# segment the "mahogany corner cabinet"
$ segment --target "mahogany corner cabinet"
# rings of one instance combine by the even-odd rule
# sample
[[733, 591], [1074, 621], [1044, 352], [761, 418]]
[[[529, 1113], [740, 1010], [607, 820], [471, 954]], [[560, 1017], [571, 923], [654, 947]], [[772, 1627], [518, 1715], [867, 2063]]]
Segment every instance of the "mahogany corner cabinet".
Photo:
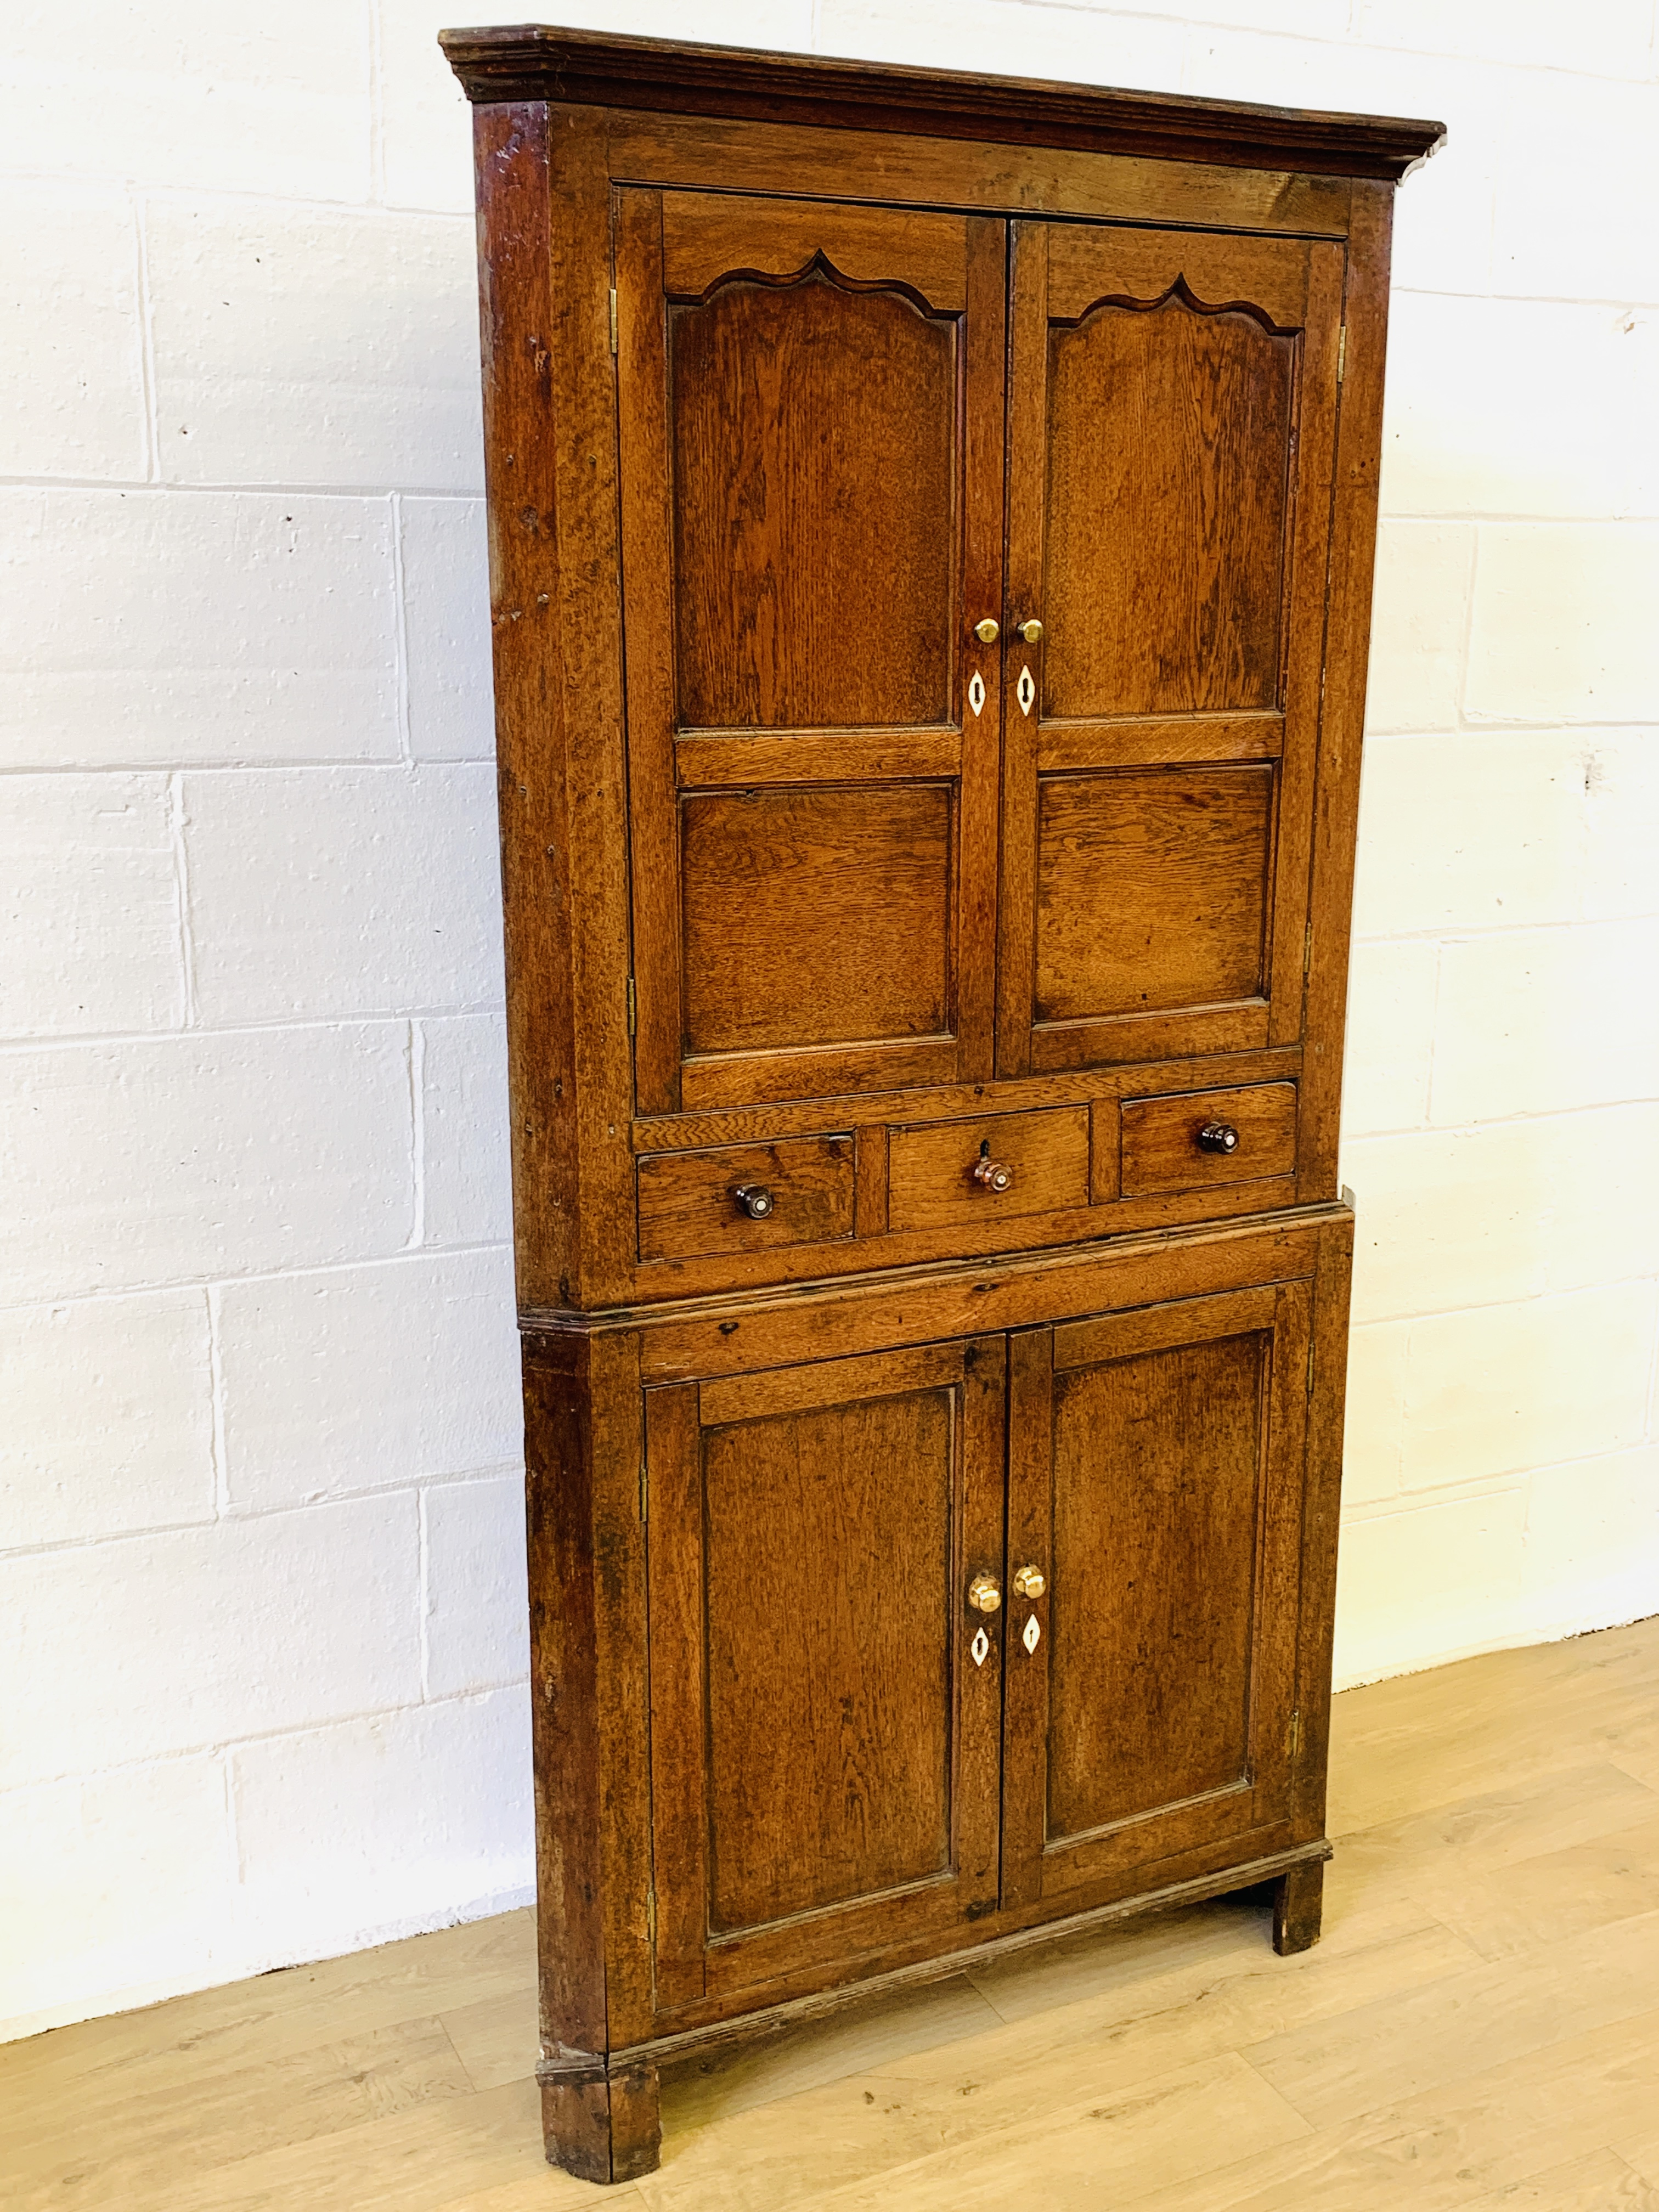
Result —
[[521, 27], [449, 32], [441, 41], [474, 106], [517, 1251], [526, 1405], [544, 2112], [549, 2156], [578, 2175], [620, 2182], [656, 2166], [663, 2061], [1085, 1924], [1271, 1882], [1281, 1952], [1318, 1936], [1352, 1215], [1336, 1184], [1336, 1141], [1395, 185], [1441, 140], [1440, 126]]

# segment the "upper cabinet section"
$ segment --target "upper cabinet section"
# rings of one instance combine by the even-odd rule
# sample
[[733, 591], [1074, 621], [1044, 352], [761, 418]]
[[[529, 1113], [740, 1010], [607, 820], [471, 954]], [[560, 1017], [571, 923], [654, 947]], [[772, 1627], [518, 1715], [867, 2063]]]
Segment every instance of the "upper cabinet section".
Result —
[[921, 71], [526, 27], [442, 34], [474, 106], [516, 1240], [522, 1306], [567, 1310], [1036, 1246], [1332, 1198], [1376, 489], [1393, 185], [1443, 137], [1439, 125]]

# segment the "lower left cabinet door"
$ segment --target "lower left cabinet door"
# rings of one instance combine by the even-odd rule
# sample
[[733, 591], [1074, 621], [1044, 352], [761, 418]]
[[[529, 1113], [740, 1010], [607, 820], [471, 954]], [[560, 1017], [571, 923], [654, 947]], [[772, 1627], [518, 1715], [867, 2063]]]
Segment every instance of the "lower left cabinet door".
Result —
[[656, 2011], [729, 2009], [724, 2000], [784, 1997], [831, 1980], [848, 1960], [901, 1948], [917, 1956], [997, 1903], [1003, 1610], [975, 1611], [967, 1595], [978, 1577], [1003, 1583], [1005, 1345], [1000, 1335], [658, 1388], [647, 1392], [647, 1547]]

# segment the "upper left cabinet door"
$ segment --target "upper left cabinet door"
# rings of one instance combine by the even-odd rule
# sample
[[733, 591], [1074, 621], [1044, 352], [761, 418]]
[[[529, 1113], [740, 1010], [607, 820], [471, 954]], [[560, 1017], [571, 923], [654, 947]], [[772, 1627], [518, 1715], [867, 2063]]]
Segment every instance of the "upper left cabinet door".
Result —
[[1000, 653], [975, 626], [1000, 613], [1006, 230], [998, 221], [925, 212], [633, 189], [615, 198], [617, 354], [639, 1111], [675, 1111], [976, 1079], [992, 1072]]

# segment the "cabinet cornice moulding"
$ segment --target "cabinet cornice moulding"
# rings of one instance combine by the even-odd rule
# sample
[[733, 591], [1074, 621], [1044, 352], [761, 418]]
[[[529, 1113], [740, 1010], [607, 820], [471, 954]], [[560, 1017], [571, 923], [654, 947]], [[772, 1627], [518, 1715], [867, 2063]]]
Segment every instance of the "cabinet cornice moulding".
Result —
[[481, 105], [539, 101], [901, 133], [1398, 181], [1439, 148], [1447, 133], [1440, 122], [1289, 109], [1181, 95], [970, 75], [526, 25], [443, 30], [439, 42], [471, 102]]

